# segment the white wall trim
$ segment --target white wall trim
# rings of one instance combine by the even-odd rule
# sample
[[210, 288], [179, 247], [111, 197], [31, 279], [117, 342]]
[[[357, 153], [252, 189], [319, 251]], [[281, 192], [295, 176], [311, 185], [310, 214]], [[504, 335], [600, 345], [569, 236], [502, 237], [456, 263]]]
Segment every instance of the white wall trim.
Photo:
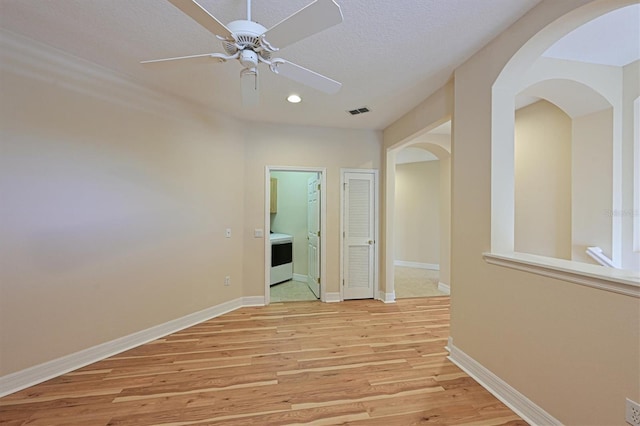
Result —
[[594, 288], [633, 297], [640, 298], [640, 272], [610, 268], [578, 262], [522, 253], [511, 252], [513, 253], [484, 253], [483, 256], [487, 263], [495, 265], [532, 273]]
[[384, 303], [396, 303], [395, 292], [385, 293], [384, 291], [380, 290], [378, 294], [378, 299], [382, 301]]
[[70, 354], [29, 368], [0, 377], [0, 397], [10, 394], [93, 363], [184, 329], [235, 310], [244, 306], [264, 306], [264, 296], [254, 296], [235, 299], [149, 328], [141, 331]]
[[634, 208], [632, 213], [633, 217], [633, 251], [637, 253], [640, 252], [640, 97], [635, 99], [633, 109], [633, 118], [634, 158], [633, 169], [634, 173], [633, 188], [633, 204]]
[[242, 300], [242, 307], [250, 307], [261, 306], [265, 306], [265, 300], [264, 296], [250, 296], [248, 297], [243, 297]]
[[536, 404], [475, 360], [458, 348], [453, 343], [453, 339], [449, 338], [448, 348], [450, 353], [448, 359], [459, 367], [502, 402], [531, 425], [558, 426], [563, 424]]
[[293, 273], [293, 280], [301, 282], [307, 282], [307, 275], [297, 274], [298, 273]]
[[395, 260], [394, 262], [394, 266], [407, 267], [422, 269], [432, 270], [439, 271], [440, 269], [440, 265], [436, 264], [416, 262], [409, 261]]
[[438, 285], [438, 290], [449, 295], [450, 295], [450, 285], [442, 282], [439, 282]]
[[342, 301], [340, 292], [326, 292], [328, 293], [324, 293], [324, 298], [323, 302], [328, 303], [333, 303], [340, 302]]

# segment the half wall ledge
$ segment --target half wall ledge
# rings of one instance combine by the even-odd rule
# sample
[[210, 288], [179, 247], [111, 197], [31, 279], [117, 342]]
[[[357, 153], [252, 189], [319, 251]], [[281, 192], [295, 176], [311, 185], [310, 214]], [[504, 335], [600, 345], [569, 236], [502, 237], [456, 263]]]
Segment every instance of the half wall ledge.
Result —
[[532, 273], [594, 288], [633, 297], [640, 298], [640, 272], [616, 269], [573, 261], [517, 252], [505, 253], [498, 253], [488, 252], [483, 254], [484, 261], [490, 264]]

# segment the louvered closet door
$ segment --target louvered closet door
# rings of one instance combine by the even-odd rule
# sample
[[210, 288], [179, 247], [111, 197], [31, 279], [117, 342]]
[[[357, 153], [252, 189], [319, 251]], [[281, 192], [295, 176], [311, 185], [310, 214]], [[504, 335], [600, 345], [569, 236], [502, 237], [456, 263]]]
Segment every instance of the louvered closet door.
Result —
[[345, 173], [344, 198], [344, 258], [343, 262], [344, 270], [344, 288], [343, 295], [344, 299], [374, 298], [375, 248], [375, 177], [373, 173]]

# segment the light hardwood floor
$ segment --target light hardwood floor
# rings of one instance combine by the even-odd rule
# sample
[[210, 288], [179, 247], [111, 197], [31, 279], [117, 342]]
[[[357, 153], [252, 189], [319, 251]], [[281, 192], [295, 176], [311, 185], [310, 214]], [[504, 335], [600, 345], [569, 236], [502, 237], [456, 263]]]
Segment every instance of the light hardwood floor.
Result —
[[403, 299], [392, 305], [370, 300], [328, 304], [317, 302], [276, 303], [266, 307], [243, 308], [0, 399], [0, 423], [11, 425], [189, 425], [193, 424], [256, 425], [310, 424], [317, 425], [370, 425], [399, 426], [421, 424], [460, 425], [527, 425], [522, 420], [448, 360], [445, 348], [449, 327], [449, 297], [436, 297], [427, 299]]

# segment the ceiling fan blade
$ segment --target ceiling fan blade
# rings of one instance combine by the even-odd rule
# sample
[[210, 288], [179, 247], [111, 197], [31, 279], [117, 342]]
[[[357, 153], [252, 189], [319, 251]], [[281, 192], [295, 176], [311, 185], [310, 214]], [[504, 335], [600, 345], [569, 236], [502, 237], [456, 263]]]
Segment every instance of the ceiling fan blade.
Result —
[[234, 40], [233, 35], [231, 31], [199, 4], [194, 0], [167, 0], [202, 26], [215, 35], [228, 40]]
[[283, 59], [278, 58], [273, 60], [270, 68], [275, 73], [328, 94], [334, 94], [338, 92], [343, 85], [339, 82], [315, 72]]
[[242, 102], [244, 106], [257, 106], [259, 103], [258, 78], [258, 73], [256, 68], [246, 68], [242, 70], [240, 75], [241, 79], [241, 84]]
[[269, 29], [264, 33], [264, 37], [267, 44], [272, 47], [278, 49], [297, 42], [309, 36], [342, 22], [343, 18], [340, 6], [333, 0], [317, 0], [295, 13]]
[[159, 59], [151, 60], [141, 61], [141, 64], [157, 63], [164, 62], [174, 61], [178, 60], [197, 59], [203, 59], [208, 62], [212, 59], [218, 60], [216, 61], [220, 62], [224, 62], [228, 59], [232, 59], [233, 58], [226, 55], [216, 53], [209, 53], [205, 54], [202, 54], [185, 56]]

